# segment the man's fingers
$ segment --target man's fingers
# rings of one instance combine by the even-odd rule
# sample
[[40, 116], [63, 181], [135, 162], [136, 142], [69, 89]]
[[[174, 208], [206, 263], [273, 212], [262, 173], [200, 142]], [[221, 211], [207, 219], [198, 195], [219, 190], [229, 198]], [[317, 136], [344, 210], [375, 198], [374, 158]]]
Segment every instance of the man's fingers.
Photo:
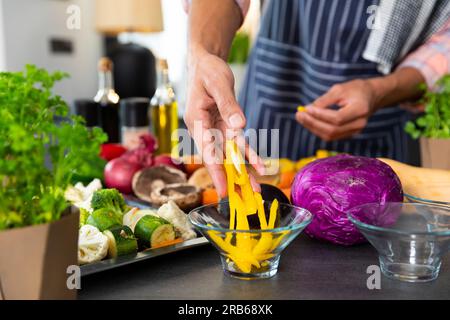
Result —
[[307, 107], [306, 112], [313, 117], [324, 122], [339, 126], [346, 124], [366, 115], [369, 109], [362, 106], [355, 106], [357, 107], [345, 106], [338, 110], [328, 109], [325, 108], [323, 109], [312, 106], [308, 108]]
[[312, 132], [312, 133], [326, 141], [330, 141], [349, 137], [354, 134], [360, 131], [364, 128], [367, 123], [367, 119], [363, 117], [357, 119], [349, 123], [339, 126], [334, 125], [324, 122], [313, 117], [307, 113], [303, 112], [296, 115], [296, 119], [306, 128]]
[[339, 103], [342, 98], [343, 92], [342, 88], [338, 85], [334, 85], [325, 94], [315, 100], [312, 104], [314, 106], [322, 109], [327, 108], [332, 105], [339, 104]]
[[241, 129], [245, 127], [246, 122], [245, 117], [239, 105], [236, 100], [233, 87], [234, 83], [232, 74], [216, 74], [213, 78], [204, 83], [208, 94], [214, 99], [221, 116], [229, 127], [235, 129]]
[[258, 174], [263, 175], [265, 174], [265, 167], [263, 162], [256, 152], [246, 141], [244, 137], [245, 136], [239, 135], [235, 137], [236, 142], [241, 151], [245, 156], [250, 165], [254, 167]]

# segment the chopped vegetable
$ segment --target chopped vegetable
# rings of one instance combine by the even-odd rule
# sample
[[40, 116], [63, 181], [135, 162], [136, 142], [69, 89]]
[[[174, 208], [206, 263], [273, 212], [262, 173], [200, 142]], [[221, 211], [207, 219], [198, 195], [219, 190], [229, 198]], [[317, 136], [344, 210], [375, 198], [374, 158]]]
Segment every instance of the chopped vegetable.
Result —
[[73, 186], [69, 186], [66, 190], [65, 194], [65, 199], [71, 202], [72, 204], [80, 209], [80, 213], [89, 215], [93, 210], [91, 206], [91, 202], [94, 192], [101, 189], [102, 185], [99, 179], [95, 179], [86, 186], [84, 186], [80, 181]]
[[105, 189], [101, 190], [95, 191], [92, 197], [91, 205], [93, 210], [103, 209], [107, 209], [111, 212], [115, 213], [121, 220], [124, 214], [128, 208], [123, 197], [117, 189]]
[[107, 236], [109, 242], [108, 257], [113, 258], [120, 256], [137, 252], [138, 245], [137, 241], [132, 232], [130, 228], [126, 226], [117, 226], [103, 232], [104, 235]]
[[78, 248], [78, 260], [79, 264], [85, 264], [94, 262], [102, 260], [108, 253], [108, 238], [103, 234], [94, 226], [88, 225], [84, 225], [79, 229]]
[[196, 238], [196, 234], [193, 228], [188, 219], [187, 215], [177, 206], [175, 202], [170, 200], [167, 204], [162, 205], [157, 212], [157, 216], [161, 217], [171, 223], [180, 234], [183, 239], [186, 240]]
[[162, 243], [167, 241], [171, 241], [175, 239], [175, 230], [172, 224], [171, 224], [166, 220], [162, 218], [156, 216], [150, 215], [145, 215], [136, 223], [134, 231], [135, 235], [140, 241], [141, 244], [145, 247], [151, 247], [156, 246]]
[[120, 226], [122, 221], [121, 220], [115, 212], [107, 208], [96, 209], [92, 214], [90, 214], [86, 221], [86, 224], [94, 226], [100, 230], [101, 231], [105, 231], [103, 230], [109, 229], [114, 226]]
[[[234, 141], [226, 140], [226, 157], [224, 165], [227, 177], [227, 187], [229, 200], [230, 216], [229, 229], [236, 229], [242, 231], [249, 230], [248, 216], [257, 214], [262, 231], [275, 227], [278, 219], [278, 201], [275, 199], [272, 203], [269, 216], [269, 221], [267, 221], [264, 207], [264, 203], [261, 194], [253, 191], [251, 186], [242, 155], [239, 150], [237, 145]], [[277, 247], [271, 234], [262, 232], [259, 239], [255, 239], [253, 233], [237, 232], [235, 235], [235, 245], [232, 244], [233, 232], [228, 233], [223, 240], [216, 231], [208, 231], [208, 235], [215, 244], [228, 254], [228, 258], [234, 262], [237, 267], [243, 272], [247, 273], [251, 272], [252, 267], [259, 268], [268, 259], [273, 257], [271, 251]]]
[[156, 210], [141, 210], [138, 208], [133, 208], [123, 216], [123, 225], [127, 226], [134, 232], [136, 224], [143, 216], [148, 215], [156, 215]]
[[202, 201], [203, 205], [214, 204], [219, 202], [219, 197], [217, 192], [215, 188], [206, 188], [202, 193]]

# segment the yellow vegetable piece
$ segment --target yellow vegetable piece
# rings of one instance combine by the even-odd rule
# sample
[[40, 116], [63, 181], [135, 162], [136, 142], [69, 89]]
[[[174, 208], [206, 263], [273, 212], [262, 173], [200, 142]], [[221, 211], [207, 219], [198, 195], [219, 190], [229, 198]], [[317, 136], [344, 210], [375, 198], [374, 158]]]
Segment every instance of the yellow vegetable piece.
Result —
[[[230, 216], [230, 229], [249, 230], [248, 215], [257, 214], [262, 231], [269, 228], [274, 228], [276, 222], [278, 210], [278, 200], [273, 200], [270, 210], [269, 220], [267, 223], [263, 200], [261, 194], [253, 191], [245, 165], [244, 159], [236, 143], [231, 140], [226, 140], [226, 157], [224, 165], [227, 177], [227, 186], [229, 198]], [[211, 240], [223, 251], [227, 254], [229, 260], [233, 261], [236, 267], [245, 273], [250, 273], [253, 267], [259, 269], [262, 265], [267, 266], [266, 260], [275, 256], [272, 252], [278, 245], [282, 237], [277, 238], [278, 241], [274, 241], [271, 233], [262, 233], [259, 239], [255, 238], [256, 233], [237, 232], [235, 237], [236, 241], [234, 246], [232, 243], [233, 236], [232, 232], [226, 234], [224, 239], [215, 231], [208, 231]], [[291, 170], [295, 170], [295, 163], [287, 159], [280, 159], [283, 167]]]
[[270, 210], [269, 220], [268, 227], [269, 228], [271, 229], [274, 228], [277, 215], [278, 209], [278, 201], [279, 200], [275, 199], [274, 200], [272, 203]]
[[264, 205], [262, 197], [260, 193], [255, 192], [255, 197], [258, 207], [258, 217], [260, 222], [261, 228], [262, 229], [267, 229], [267, 223], [265, 215]]
[[292, 160], [285, 158], [280, 158], [279, 161], [279, 165], [280, 169], [279, 172], [282, 173], [293, 171], [297, 170], [296, 169], [296, 164]]
[[253, 248], [252, 253], [255, 255], [259, 255], [264, 254], [269, 251], [271, 251], [272, 243], [273, 245], [272, 238], [272, 237], [270, 233], [263, 233], [261, 236], [261, 237], [256, 246]]
[[328, 158], [330, 155], [330, 153], [326, 150], [317, 150], [316, 153], [316, 158], [320, 159], [324, 158]]
[[303, 112], [306, 111], [306, 107], [301, 105], [300, 104], [297, 108], [298, 113], [299, 112]]

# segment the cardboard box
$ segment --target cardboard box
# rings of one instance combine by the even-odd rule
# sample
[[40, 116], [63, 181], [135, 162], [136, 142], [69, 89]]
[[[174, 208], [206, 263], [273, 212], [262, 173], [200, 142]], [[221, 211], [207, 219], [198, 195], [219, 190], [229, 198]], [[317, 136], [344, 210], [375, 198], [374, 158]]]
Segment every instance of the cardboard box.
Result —
[[77, 265], [77, 252], [79, 211], [75, 208], [69, 208], [66, 214], [59, 220], [52, 223], [2, 231], [0, 231], [0, 299], [76, 299], [76, 290], [69, 290], [66, 283], [68, 278], [67, 269], [69, 265]]
[[420, 141], [421, 152], [422, 166], [429, 168], [450, 170], [450, 139], [437, 139], [421, 138]]

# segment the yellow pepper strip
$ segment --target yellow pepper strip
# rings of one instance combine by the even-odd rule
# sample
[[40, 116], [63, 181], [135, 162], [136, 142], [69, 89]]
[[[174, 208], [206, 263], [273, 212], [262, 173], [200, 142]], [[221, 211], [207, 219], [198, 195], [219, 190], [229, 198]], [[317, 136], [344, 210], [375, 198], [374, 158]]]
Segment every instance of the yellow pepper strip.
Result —
[[272, 237], [270, 233], [263, 233], [257, 244], [253, 249], [252, 252], [253, 255], [259, 255], [267, 253], [271, 248], [273, 244], [272, 239]]
[[317, 150], [316, 153], [316, 158], [320, 159], [329, 157], [329, 152], [326, 150]]
[[250, 183], [249, 176], [246, 169], [244, 160], [242, 156], [236, 143], [231, 140], [226, 140], [226, 149], [227, 158], [232, 161], [237, 171], [237, 179], [234, 180], [239, 182], [240, 187], [241, 185], [241, 191], [243, 199], [247, 214], [253, 214], [257, 212], [256, 202], [253, 195], [253, 191]]
[[301, 105], [300, 104], [297, 108], [298, 113], [299, 112], [303, 112], [306, 111], [306, 107]]
[[255, 199], [258, 206], [258, 217], [260, 222], [261, 228], [262, 229], [267, 229], [267, 223], [265, 215], [264, 205], [262, 197], [260, 193], [256, 192], [255, 193]]
[[272, 246], [270, 249], [270, 252], [276, 249], [279, 245], [283, 239], [290, 231], [284, 231], [273, 241]]
[[208, 234], [217, 246], [218, 246], [225, 252], [230, 256], [230, 258], [234, 257], [237, 259], [244, 261], [248, 261], [249, 264], [252, 264], [259, 265], [259, 263], [251, 254], [249, 255], [244, 252], [240, 251], [238, 247], [233, 246], [226, 242], [219, 236], [217, 231], [208, 231]]
[[231, 200], [231, 194], [235, 194], [234, 187], [234, 178], [233, 180], [234, 174], [234, 168], [229, 164], [225, 163], [224, 165], [227, 177], [227, 187], [229, 195], [230, 223], [229, 228], [231, 229], [235, 229], [235, 217], [236, 213], [235, 202]]
[[250, 273], [252, 264], [245, 260], [240, 259], [232, 255], [228, 256], [242, 272], [246, 273]]
[[270, 213], [268, 227], [269, 228], [271, 229], [274, 228], [277, 215], [278, 207], [278, 203], [277, 199], [274, 199], [271, 206], [270, 211]]

